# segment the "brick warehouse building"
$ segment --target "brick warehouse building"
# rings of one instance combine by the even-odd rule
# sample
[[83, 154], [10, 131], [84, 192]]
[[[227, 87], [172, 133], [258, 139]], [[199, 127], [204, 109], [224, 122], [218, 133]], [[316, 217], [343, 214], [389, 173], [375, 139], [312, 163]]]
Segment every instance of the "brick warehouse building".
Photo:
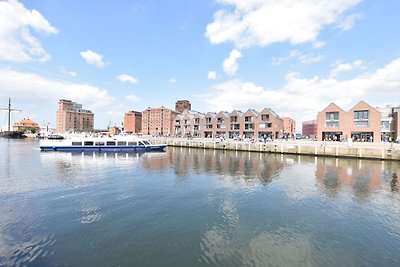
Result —
[[141, 112], [133, 111], [129, 111], [125, 113], [124, 118], [124, 131], [127, 133], [134, 133], [136, 134], [141, 132], [142, 128], [142, 114]]
[[149, 107], [142, 112], [142, 134], [144, 135], [165, 136], [169, 136], [173, 134], [173, 121], [175, 116], [179, 113], [169, 109], [162, 106], [159, 108], [153, 108]]

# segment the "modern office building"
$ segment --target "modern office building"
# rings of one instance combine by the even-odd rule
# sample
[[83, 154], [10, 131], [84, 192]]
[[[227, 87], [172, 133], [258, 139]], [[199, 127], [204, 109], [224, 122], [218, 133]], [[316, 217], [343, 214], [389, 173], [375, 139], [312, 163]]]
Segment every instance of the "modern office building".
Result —
[[176, 100], [175, 107], [175, 111], [179, 113], [182, 113], [183, 111], [187, 109], [187, 110], [191, 110], [191, 103], [187, 100], [178, 100], [177, 102]]
[[343, 141], [351, 138], [355, 141], [366, 141], [381, 142], [381, 113], [377, 110], [363, 101], [361, 101], [348, 111], [345, 111], [333, 103], [329, 105], [317, 115], [317, 139], [322, 140]]
[[81, 104], [76, 103], [69, 100], [61, 99], [58, 103], [58, 108], [56, 116], [56, 131], [60, 133], [72, 130], [73, 131], [93, 131], [94, 127], [94, 114], [89, 110], [83, 109]]
[[129, 111], [125, 113], [124, 118], [124, 132], [129, 133], [134, 133], [136, 134], [141, 132], [142, 126], [142, 114], [141, 112], [133, 111]]
[[149, 107], [142, 112], [142, 134], [146, 135], [163, 136], [168, 136], [172, 135], [174, 130], [173, 123], [175, 116], [179, 113], [161, 106], [160, 108], [153, 108]]
[[304, 121], [302, 124], [302, 136], [310, 138], [315, 138], [317, 135], [317, 121], [315, 120], [310, 120], [308, 121]]

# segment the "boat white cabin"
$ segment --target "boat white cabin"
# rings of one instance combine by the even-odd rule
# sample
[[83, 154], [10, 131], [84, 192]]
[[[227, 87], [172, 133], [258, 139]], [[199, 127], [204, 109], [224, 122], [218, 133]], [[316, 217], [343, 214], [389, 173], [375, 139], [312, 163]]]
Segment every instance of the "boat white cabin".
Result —
[[40, 141], [40, 151], [78, 151], [76, 152], [84, 151], [111, 151], [115, 152], [122, 151], [126, 152], [131, 151], [163, 151], [167, 145], [165, 144], [158, 144], [154, 145], [150, 143], [150, 141], [136, 137], [137, 136], [128, 135], [126, 136], [100, 137], [72, 137], [60, 140], [54, 140], [44, 139]]

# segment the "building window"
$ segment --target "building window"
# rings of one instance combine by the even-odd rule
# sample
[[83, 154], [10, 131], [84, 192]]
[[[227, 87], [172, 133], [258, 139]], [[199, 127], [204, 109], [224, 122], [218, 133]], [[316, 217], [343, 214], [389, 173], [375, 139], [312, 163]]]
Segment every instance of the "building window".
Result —
[[206, 123], [211, 123], [211, 118], [206, 118]]
[[265, 115], [261, 115], [261, 120], [264, 121], [269, 121], [269, 114], [263, 114]]
[[237, 116], [232, 116], [231, 115], [230, 120], [232, 123], [236, 123], [237, 121]]
[[254, 125], [250, 123], [251, 124], [245, 124], [245, 130], [253, 130], [254, 129]]
[[339, 127], [339, 112], [326, 112], [326, 127]]
[[357, 127], [368, 127], [369, 125], [369, 112], [366, 110], [362, 110], [364, 111], [354, 111], [354, 126]]
[[223, 123], [224, 122], [224, 118], [219, 117], [218, 119], [217, 117], [217, 122], [219, 123]]
[[239, 130], [240, 128], [240, 124], [231, 124], [231, 130]]
[[252, 117], [250, 116], [246, 116], [245, 118], [245, 122], [252, 122]]
[[198, 124], [200, 123], [200, 119], [199, 118], [195, 118], [195, 123]]

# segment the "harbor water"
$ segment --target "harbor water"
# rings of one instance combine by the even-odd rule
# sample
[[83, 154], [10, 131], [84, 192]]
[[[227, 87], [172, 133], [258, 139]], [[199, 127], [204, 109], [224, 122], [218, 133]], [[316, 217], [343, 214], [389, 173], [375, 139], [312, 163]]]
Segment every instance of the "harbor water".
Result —
[[345, 159], [247, 152], [170, 147], [165, 152], [149, 153], [96, 153], [39, 152], [37, 139], [15, 140], [0, 139], [0, 266], [229, 266], [400, 266], [400, 162], [390, 161]]

